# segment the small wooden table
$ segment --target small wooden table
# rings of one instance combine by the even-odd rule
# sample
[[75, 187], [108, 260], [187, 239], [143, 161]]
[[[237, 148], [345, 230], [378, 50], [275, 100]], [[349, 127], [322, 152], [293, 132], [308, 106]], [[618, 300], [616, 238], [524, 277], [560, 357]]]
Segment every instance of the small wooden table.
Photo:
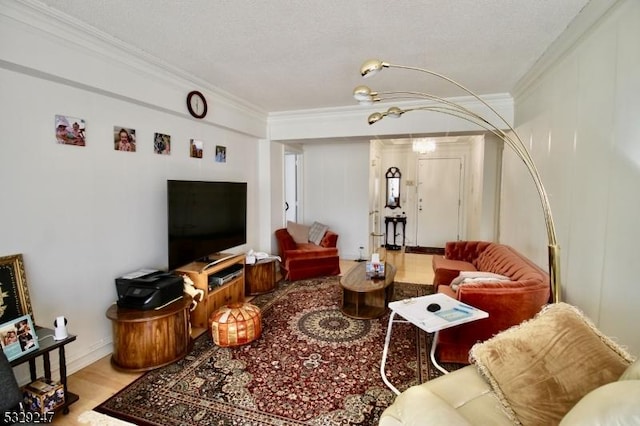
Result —
[[366, 262], [361, 262], [344, 275], [340, 280], [340, 284], [343, 290], [342, 304], [341, 309], [344, 314], [351, 317], [359, 319], [372, 319], [380, 317], [386, 312], [388, 303], [391, 299], [393, 295], [393, 285], [396, 269], [393, 265], [385, 262], [385, 277], [377, 279], [369, 279], [366, 275]]
[[189, 329], [189, 309], [191, 302], [191, 297], [184, 297], [158, 310], [137, 310], [118, 307], [115, 303], [107, 310], [106, 315], [112, 322], [114, 350], [111, 359], [112, 365], [121, 370], [141, 372], [167, 365], [185, 356], [188, 352], [191, 341]]
[[65, 396], [65, 400], [64, 404], [55, 410], [62, 409], [63, 414], [69, 414], [69, 406], [79, 400], [79, 396], [67, 390], [67, 375], [66, 366], [65, 345], [76, 340], [76, 335], [71, 335], [61, 340], [54, 340], [53, 337], [55, 333], [52, 329], [36, 326], [35, 325], [39, 343], [39, 349], [35, 351], [28, 353], [10, 362], [11, 367], [16, 366], [28, 361], [29, 365], [31, 381], [37, 380], [36, 358], [42, 356], [44, 371], [44, 377], [49, 380], [52, 379], [50, 359], [50, 353], [58, 348], [60, 382], [63, 386]]
[[273, 291], [276, 287], [276, 258], [270, 258], [268, 259], [260, 260], [253, 264], [245, 264], [245, 295], [257, 295]]

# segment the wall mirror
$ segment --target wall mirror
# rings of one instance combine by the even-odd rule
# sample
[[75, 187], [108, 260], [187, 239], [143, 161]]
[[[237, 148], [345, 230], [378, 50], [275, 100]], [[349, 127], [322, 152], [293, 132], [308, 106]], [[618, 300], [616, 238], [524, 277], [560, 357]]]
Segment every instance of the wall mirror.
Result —
[[386, 203], [385, 207], [392, 208], [390, 209], [400, 208], [400, 184], [401, 174], [400, 170], [396, 167], [390, 167], [387, 171], [385, 175], [386, 179]]

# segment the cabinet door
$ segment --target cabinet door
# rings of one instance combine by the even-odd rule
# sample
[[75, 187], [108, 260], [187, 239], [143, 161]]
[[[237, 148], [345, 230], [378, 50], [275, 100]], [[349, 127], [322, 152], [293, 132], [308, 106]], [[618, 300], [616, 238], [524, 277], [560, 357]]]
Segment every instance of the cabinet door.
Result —
[[244, 302], [244, 276], [242, 276], [229, 286], [229, 297], [231, 301], [230, 303]]

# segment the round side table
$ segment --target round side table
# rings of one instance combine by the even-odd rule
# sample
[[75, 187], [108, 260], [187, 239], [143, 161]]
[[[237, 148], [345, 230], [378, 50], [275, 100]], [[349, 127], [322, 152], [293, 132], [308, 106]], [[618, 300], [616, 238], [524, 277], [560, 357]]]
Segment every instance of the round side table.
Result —
[[122, 370], [139, 372], [154, 369], [174, 362], [187, 355], [191, 341], [189, 327], [189, 308], [191, 301], [191, 297], [186, 296], [160, 309], [147, 311], [132, 309], [120, 308], [115, 303], [108, 308], [106, 315], [112, 322], [113, 340], [114, 350], [110, 361], [114, 367]]

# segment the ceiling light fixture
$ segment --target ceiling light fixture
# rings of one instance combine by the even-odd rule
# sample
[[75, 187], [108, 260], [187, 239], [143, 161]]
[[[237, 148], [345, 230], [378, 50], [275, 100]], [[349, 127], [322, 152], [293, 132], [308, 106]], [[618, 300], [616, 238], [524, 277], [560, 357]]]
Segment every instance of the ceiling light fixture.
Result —
[[413, 151], [422, 154], [431, 153], [436, 150], [436, 141], [431, 138], [416, 138], [418, 139], [413, 139], [412, 143], [412, 147]]
[[446, 81], [462, 90], [477, 100], [491, 111], [499, 120], [498, 124], [494, 124], [491, 120], [480, 114], [472, 111], [458, 103], [425, 92], [407, 91], [376, 92], [365, 86], [359, 86], [354, 89], [354, 98], [360, 103], [367, 104], [396, 99], [421, 99], [427, 102], [422, 106], [403, 109], [395, 106], [388, 109], [384, 112], [376, 112], [368, 116], [368, 124], [373, 124], [387, 117], [397, 118], [408, 112], [420, 110], [441, 113], [457, 117], [475, 124], [495, 135], [511, 148], [524, 163], [536, 187], [542, 206], [547, 233], [550, 280], [554, 303], [561, 302], [560, 249], [557, 243], [556, 232], [549, 201], [538, 171], [528, 150], [515, 130], [499, 113], [478, 95], [459, 83], [448, 77], [427, 69], [415, 67], [392, 64], [375, 59], [364, 62], [360, 71], [364, 78], [370, 77], [386, 68], [395, 68], [421, 72]]

